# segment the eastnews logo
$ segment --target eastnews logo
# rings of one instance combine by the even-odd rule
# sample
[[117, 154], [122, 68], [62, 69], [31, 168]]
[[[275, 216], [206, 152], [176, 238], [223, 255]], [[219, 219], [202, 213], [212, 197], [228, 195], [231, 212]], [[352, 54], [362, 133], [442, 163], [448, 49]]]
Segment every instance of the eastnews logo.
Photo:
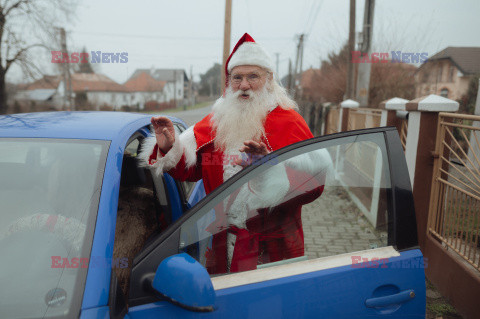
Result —
[[275, 165], [279, 162], [277, 156], [265, 155], [255, 155], [257, 154], [249, 155], [243, 153], [239, 155], [232, 154], [226, 155], [228, 154], [219, 155], [204, 153], [206, 154], [202, 154], [202, 165], [223, 165], [221, 166], [230, 165], [237, 165], [237, 162], [241, 162], [241, 165], [253, 164], [254, 165], [261, 165], [268, 162], [271, 165]]
[[59, 51], [51, 51], [51, 63], [108, 63], [128, 63], [128, 52], [115, 53], [107, 52], [95, 51], [91, 51], [91, 60], [90, 58], [90, 54], [86, 52], [74, 52], [70, 54], [65, 52]]
[[417, 269], [419, 268], [424, 269], [428, 267], [428, 257], [420, 258], [416, 258], [398, 261], [391, 261], [387, 258], [378, 258], [374, 257], [369, 259], [361, 256], [351, 256], [352, 262], [351, 268], [394, 268], [413, 269]]
[[51, 268], [86, 268], [90, 267], [95, 268], [128, 268], [128, 258], [125, 257], [121, 258], [108, 258], [102, 257], [80, 258], [76, 257], [70, 258], [63, 258], [60, 256], [51, 256], [51, 262], [52, 260]]
[[388, 52], [374, 52], [370, 54], [365, 53], [363, 55], [361, 51], [352, 51], [351, 54], [353, 63], [388, 63], [389, 61], [392, 63], [423, 63], [427, 61], [428, 57], [428, 52], [413, 52], [391, 51], [391, 57]]

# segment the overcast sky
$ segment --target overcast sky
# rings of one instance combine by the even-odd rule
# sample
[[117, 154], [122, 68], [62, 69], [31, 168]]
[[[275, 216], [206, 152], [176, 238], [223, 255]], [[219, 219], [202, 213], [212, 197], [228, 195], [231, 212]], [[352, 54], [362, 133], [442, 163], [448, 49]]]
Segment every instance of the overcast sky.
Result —
[[[123, 84], [137, 68], [182, 68], [189, 74], [191, 66], [196, 80], [216, 62], [220, 64], [222, 59], [225, 0], [142, 0], [136, 1], [114, 0], [86, 0], [80, 2], [75, 18], [70, 25], [66, 26], [69, 50], [77, 51], [86, 46], [87, 51], [118, 52], [128, 52], [128, 64], [102, 64], [96, 70]], [[348, 40], [349, 0], [233, 0], [231, 48], [246, 31], [275, 58], [275, 53], [279, 53], [279, 72], [281, 77], [288, 73], [288, 59], [294, 61], [298, 34], [306, 33], [303, 68], [319, 67], [321, 60], [326, 58], [329, 52], [337, 51]], [[448, 46], [480, 46], [480, 0], [377, 0], [375, 5], [373, 47], [376, 52], [389, 52], [393, 50], [407, 52], [427, 52], [429, 57]], [[362, 30], [364, 1], [357, 0], [356, 17], [356, 31]], [[22, 77], [15, 71], [8, 75], [10, 80], [17, 82]], [[49, 61], [49, 54], [42, 59]], [[52, 65], [47, 66], [54, 73]]]

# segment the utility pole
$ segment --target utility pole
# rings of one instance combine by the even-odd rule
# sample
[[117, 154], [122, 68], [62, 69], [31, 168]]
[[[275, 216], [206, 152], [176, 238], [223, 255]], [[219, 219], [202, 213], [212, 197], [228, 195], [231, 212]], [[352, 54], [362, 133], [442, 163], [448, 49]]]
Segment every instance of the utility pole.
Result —
[[177, 107], [177, 71], [178, 70], [174, 69], [174, 103], [176, 109]]
[[301, 65], [303, 61], [303, 57], [301, 57], [303, 54], [303, 46], [304, 34], [300, 34], [299, 39], [299, 41], [297, 47], [296, 60], [294, 69], [293, 74], [293, 86], [294, 96], [296, 99], [297, 91], [296, 87], [297, 69], [300, 73], [301, 71]]
[[292, 92], [292, 63], [290, 57], [289, 60], [288, 75], [287, 82], [287, 86], [288, 92], [291, 96]]
[[[374, 8], [375, 0], [365, 0], [365, 4], [364, 19], [362, 36], [361, 41], [360, 49], [362, 56], [366, 54], [370, 57], [371, 51], [371, 46], [373, 34], [373, 26]], [[370, 78], [372, 63], [360, 63], [358, 66], [357, 82], [356, 95], [356, 99], [359, 103], [361, 107], [368, 107], [369, 87]]]
[[221, 71], [222, 87], [222, 93], [224, 92], [226, 79], [225, 78], [225, 72], [224, 72], [227, 59], [228, 59], [230, 52], [231, 25], [232, 0], [226, 0], [225, 11], [225, 18], [224, 35], [223, 58], [223, 62]]
[[304, 43], [304, 34], [302, 34], [301, 37], [300, 55], [299, 73], [300, 75], [301, 76], [303, 72], [303, 61]]
[[192, 106], [195, 104], [194, 101], [193, 83], [193, 67], [191, 64], [190, 69], [190, 78], [189, 89], [190, 97], [189, 101]]
[[[74, 111], [74, 107], [72, 103], [72, 88], [70, 72], [69, 68], [70, 64], [67, 62], [62, 65], [63, 70], [64, 90], [64, 108], [65, 108], [70, 111]], [[59, 28], [61, 41], [62, 53], [63, 54], [68, 54], [66, 39], [66, 32], [64, 28]]]
[[349, 30], [348, 53], [348, 63], [347, 76], [346, 95], [346, 99], [350, 99], [354, 97], [354, 67], [351, 56], [352, 51], [354, 51], [355, 43], [355, 0], [350, 0], [350, 15]]
[[279, 74], [279, 53], [275, 53], [276, 57], [276, 70], [277, 78], [280, 79]]

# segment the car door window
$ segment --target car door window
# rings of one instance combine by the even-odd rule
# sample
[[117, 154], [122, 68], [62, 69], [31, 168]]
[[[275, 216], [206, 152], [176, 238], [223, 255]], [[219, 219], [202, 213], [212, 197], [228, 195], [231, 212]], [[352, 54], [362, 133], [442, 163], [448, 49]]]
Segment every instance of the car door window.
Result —
[[241, 317], [292, 317], [314, 317], [321, 313], [328, 317], [358, 317], [379, 318], [395, 312], [398, 317], [419, 317], [425, 313], [425, 284], [423, 256], [418, 247], [414, 206], [407, 168], [400, 140], [395, 128], [377, 128], [319, 137], [297, 143], [276, 151], [244, 169], [214, 190], [139, 254], [132, 276], [129, 314], [136, 315], [167, 316], [180, 308], [153, 294], [146, 283], [155, 277], [155, 271], [164, 259], [180, 252], [187, 252], [207, 268], [210, 273], [217, 298], [215, 311], [208, 315], [214, 318], [223, 318], [232, 314]]
[[112, 264], [115, 269], [118, 280], [118, 284], [123, 291], [124, 295], [128, 297], [128, 289], [129, 279], [134, 258], [143, 247], [149, 238], [156, 232], [160, 232], [168, 226], [165, 209], [158, 203], [159, 194], [157, 193], [160, 188], [154, 186], [161, 182], [161, 177], [151, 173], [149, 169], [140, 167], [137, 158], [138, 150], [141, 143], [142, 135], [136, 134], [130, 139], [125, 148], [123, 157], [116, 226], [115, 235], [114, 250]]
[[383, 133], [376, 134], [352, 136], [297, 148], [277, 156], [270, 156], [254, 164], [251, 172], [233, 184], [181, 225], [179, 250], [186, 252], [203, 264], [212, 275], [262, 268], [280, 264], [389, 246], [389, 193], [391, 189], [390, 175]]

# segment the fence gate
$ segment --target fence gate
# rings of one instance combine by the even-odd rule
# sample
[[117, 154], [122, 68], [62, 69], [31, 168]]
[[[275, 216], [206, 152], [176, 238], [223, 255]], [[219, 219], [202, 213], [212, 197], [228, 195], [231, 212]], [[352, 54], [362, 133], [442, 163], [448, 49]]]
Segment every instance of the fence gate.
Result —
[[428, 219], [428, 234], [438, 241], [445, 247], [453, 251], [480, 272], [480, 242], [479, 238], [480, 230], [480, 116], [444, 113], [440, 113], [438, 126], [434, 166], [432, 189]]
[[363, 108], [353, 108], [349, 110], [347, 130], [354, 130], [367, 128], [380, 127], [381, 117], [382, 111], [377, 109]]
[[336, 106], [329, 108], [326, 119], [325, 131], [324, 134], [326, 135], [340, 132], [339, 128], [340, 114], [340, 107]]

